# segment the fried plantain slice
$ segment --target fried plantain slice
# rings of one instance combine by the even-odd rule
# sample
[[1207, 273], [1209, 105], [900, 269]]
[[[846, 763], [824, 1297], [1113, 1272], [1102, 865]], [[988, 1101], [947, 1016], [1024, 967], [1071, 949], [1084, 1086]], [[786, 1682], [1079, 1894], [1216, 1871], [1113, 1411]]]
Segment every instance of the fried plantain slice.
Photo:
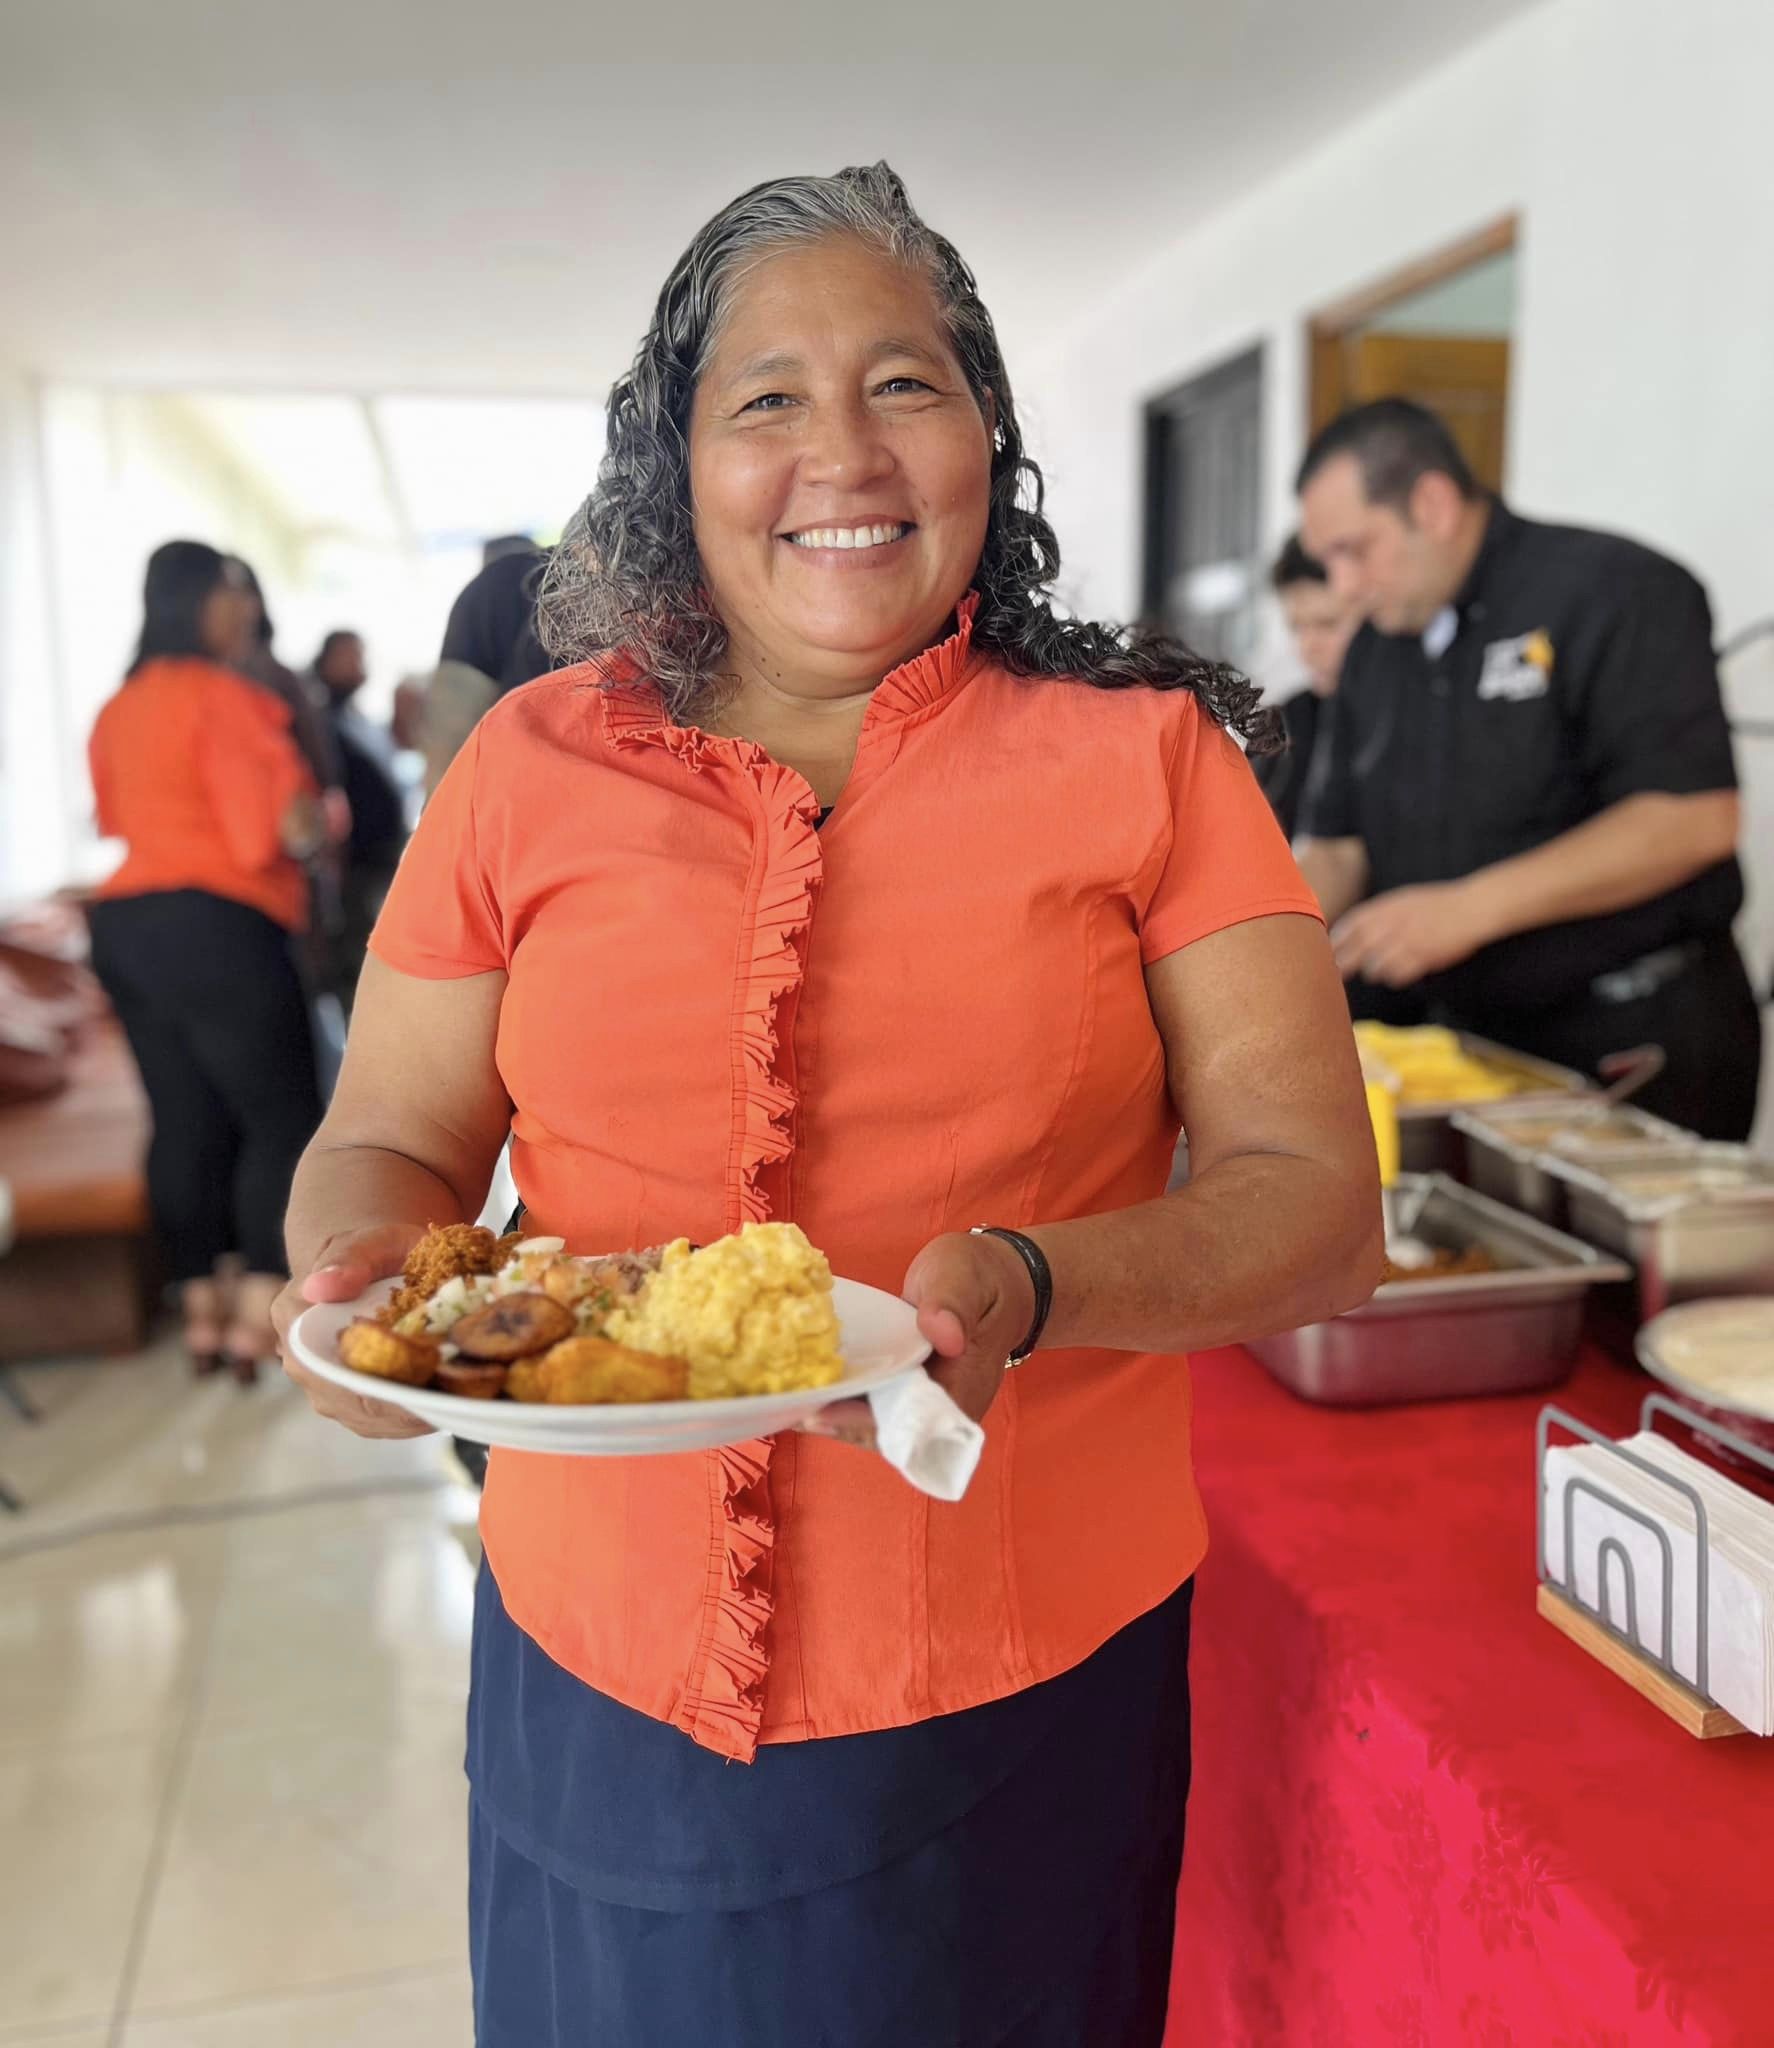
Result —
[[683, 1399], [687, 1396], [689, 1368], [685, 1360], [639, 1352], [598, 1337], [572, 1337], [554, 1345], [537, 1363], [545, 1401], [560, 1405], [645, 1403]]
[[458, 1358], [439, 1360], [434, 1384], [441, 1391], [469, 1398], [493, 1400], [504, 1391], [509, 1370], [506, 1365]]
[[358, 1318], [340, 1332], [338, 1343], [340, 1358], [352, 1370], [413, 1387], [430, 1385], [441, 1361], [437, 1342], [425, 1336], [404, 1336], [370, 1319]]
[[541, 1292], [520, 1292], [503, 1296], [461, 1318], [450, 1330], [450, 1339], [465, 1356], [479, 1360], [507, 1362], [545, 1350], [571, 1334], [575, 1323], [571, 1311]]

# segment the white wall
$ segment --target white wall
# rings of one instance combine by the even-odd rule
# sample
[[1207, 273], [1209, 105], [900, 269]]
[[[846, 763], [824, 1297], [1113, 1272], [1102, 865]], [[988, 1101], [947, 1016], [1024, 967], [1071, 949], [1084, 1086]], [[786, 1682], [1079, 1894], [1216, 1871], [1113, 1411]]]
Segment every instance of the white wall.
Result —
[[41, 873], [39, 849], [45, 837], [59, 850], [66, 801], [67, 760], [54, 677], [53, 620], [48, 595], [45, 522], [42, 513], [42, 468], [37, 387], [25, 374], [0, 368], [0, 907], [34, 887]]
[[[1630, 530], [1682, 558], [1709, 583], [1722, 630], [1774, 609], [1774, 162], [1769, 153], [1768, 79], [1774, 75], [1774, 10], [1757, 0], [1698, 0], [1677, 11], [1656, 0], [1548, 0], [1178, 242], [1155, 241], [1151, 264], [1089, 310], [1042, 359], [1017, 366], [1066, 561], [1065, 594], [1097, 614], [1131, 617], [1139, 597], [1140, 412], [1145, 399], [1259, 340], [1267, 345], [1266, 526], [1277, 541], [1290, 524], [1289, 480], [1307, 417], [1303, 321], [1312, 310], [1512, 209], [1522, 213], [1508, 490], [1522, 510]], [[1126, 202], [1162, 221], [1163, 192], [1129, 192]]]

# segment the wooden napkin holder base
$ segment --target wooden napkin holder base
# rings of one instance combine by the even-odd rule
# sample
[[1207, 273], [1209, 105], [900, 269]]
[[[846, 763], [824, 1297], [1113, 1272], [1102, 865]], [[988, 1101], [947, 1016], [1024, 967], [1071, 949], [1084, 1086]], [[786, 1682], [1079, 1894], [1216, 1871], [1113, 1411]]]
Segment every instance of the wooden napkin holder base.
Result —
[[1749, 1733], [1732, 1715], [1642, 1657], [1549, 1585], [1541, 1582], [1537, 1591], [1537, 1610], [1542, 1617], [1697, 1739], [1710, 1740]]
[[[1698, 1740], [1710, 1740], [1750, 1733], [1708, 1690], [1709, 1544], [1707, 1511], [1699, 1491], [1689, 1482], [1563, 1410], [1550, 1405], [1541, 1411], [1536, 1430], [1536, 1504], [1537, 1608], [1538, 1614]], [[1696, 1535], [1692, 1610], [1700, 1620], [1696, 1681], [1692, 1686], [1673, 1669], [1670, 1585], [1674, 1559], [1667, 1533], [1661, 1536], [1664, 1565], [1661, 1657], [1647, 1651], [1635, 1617], [1638, 1606], [1631, 1557], [1615, 1537], [1603, 1541], [1598, 1556], [1599, 1614], [1576, 1596], [1573, 1505], [1580, 1491], [1609, 1501], [1604, 1483], [1592, 1477], [1567, 1478], [1561, 1498], [1564, 1526], [1563, 1581], [1548, 1570], [1546, 1459], [1554, 1428], [1621, 1461], [1685, 1499]], [[1774, 1474], [1774, 1454], [1656, 1391], [1641, 1403], [1639, 1432], [1652, 1432], [1659, 1417], [1669, 1418], [1709, 1448], [1726, 1448], [1745, 1462]], [[1624, 1577], [1625, 1628], [1614, 1626], [1609, 1589], [1610, 1551]], [[1620, 1512], [1656, 1532], [1658, 1524], [1622, 1496], [1617, 1502]]]

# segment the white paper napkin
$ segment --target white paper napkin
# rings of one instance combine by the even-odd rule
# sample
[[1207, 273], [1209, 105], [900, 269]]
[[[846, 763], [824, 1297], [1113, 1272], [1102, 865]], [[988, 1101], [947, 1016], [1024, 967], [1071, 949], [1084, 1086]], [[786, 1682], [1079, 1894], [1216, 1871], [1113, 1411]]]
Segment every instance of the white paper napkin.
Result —
[[[1678, 1672], [1692, 1684], [1697, 1678], [1697, 1640], [1702, 1620], [1696, 1609], [1695, 1518], [1687, 1500], [1599, 1448], [1581, 1444], [1549, 1449], [1545, 1466], [1547, 1564], [1555, 1580], [1566, 1578], [1563, 1505], [1567, 1480], [1583, 1474], [1605, 1497], [1580, 1492], [1573, 1501], [1573, 1568], [1579, 1595], [1593, 1609], [1601, 1604], [1604, 1540], [1618, 1546], [1632, 1562], [1639, 1640], [1660, 1651], [1665, 1555], [1654, 1531], [1623, 1510], [1635, 1506], [1661, 1528], [1669, 1543], [1672, 1643], [1668, 1653]], [[1706, 1627], [1710, 1693], [1752, 1732], [1774, 1734], [1774, 1576], [1761, 1535], [1770, 1515], [1766, 1506], [1662, 1438], [1640, 1436], [1626, 1439], [1626, 1447], [1695, 1484], [1709, 1510], [1709, 1576]], [[1625, 1628], [1623, 1571], [1617, 1558], [1605, 1568], [1614, 1625]]]
[[949, 1502], [961, 1500], [972, 1478], [983, 1450], [986, 1434], [923, 1369], [901, 1375], [869, 1394], [880, 1455], [914, 1487], [933, 1498]]

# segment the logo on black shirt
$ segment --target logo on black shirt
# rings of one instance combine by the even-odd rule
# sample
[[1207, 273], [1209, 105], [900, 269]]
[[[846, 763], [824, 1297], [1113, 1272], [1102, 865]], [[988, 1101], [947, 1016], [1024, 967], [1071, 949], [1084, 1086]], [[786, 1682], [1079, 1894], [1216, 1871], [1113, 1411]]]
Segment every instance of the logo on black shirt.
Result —
[[1480, 700], [1524, 701], [1544, 696], [1549, 688], [1553, 667], [1553, 646], [1545, 630], [1537, 629], [1529, 633], [1487, 645], [1484, 652], [1477, 693]]

